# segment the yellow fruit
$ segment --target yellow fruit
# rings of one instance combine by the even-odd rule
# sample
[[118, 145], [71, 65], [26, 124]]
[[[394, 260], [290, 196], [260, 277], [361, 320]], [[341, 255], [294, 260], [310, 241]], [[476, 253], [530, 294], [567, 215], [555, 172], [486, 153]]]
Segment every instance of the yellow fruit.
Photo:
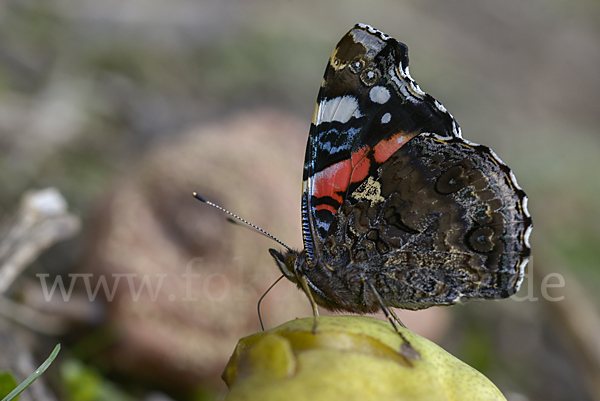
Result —
[[230, 390], [225, 400], [283, 400], [287, 401], [304, 400], [387, 400], [435, 401], [442, 400], [470, 401], [485, 400], [506, 400], [499, 390], [482, 374], [454, 357], [433, 343], [405, 329], [400, 329], [414, 349], [411, 354], [388, 322], [361, 316], [345, 316], [327, 317], [318, 317], [317, 333], [312, 334], [313, 318], [304, 318], [288, 322], [270, 330], [254, 334], [240, 340], [223, 374], [223, 378]]

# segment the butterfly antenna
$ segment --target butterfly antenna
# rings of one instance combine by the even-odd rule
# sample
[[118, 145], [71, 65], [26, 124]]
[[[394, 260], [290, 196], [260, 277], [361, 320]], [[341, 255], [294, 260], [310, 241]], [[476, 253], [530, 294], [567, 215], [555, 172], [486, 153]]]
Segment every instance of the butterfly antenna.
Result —
[[220, 206], [209, 201], [205, 199], [195, 192], [191, 193], [196, 199], [200, 201], [216, 208], [222, 211], [257, 231], [263, 235], [273, 240], [281, 245], [287, 249], [288, 251], [293, 252], [291, 248], [275, 237], [261, 228], [236, 215]]

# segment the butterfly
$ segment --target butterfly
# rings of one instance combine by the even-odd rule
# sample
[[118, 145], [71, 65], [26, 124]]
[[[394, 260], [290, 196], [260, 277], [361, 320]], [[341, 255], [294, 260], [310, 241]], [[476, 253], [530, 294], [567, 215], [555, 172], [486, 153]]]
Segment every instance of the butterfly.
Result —
[[307, 144], [303, 171], [302, 226], [304, 250], [269, 251], [283, 274], [309, 296], [316, 316], [316, 304], [328, 310], [367, 314], [392, 307], [417, 310], [437, 305], [451, 305], [463, 300], [507, 298], [519, 289], [531, 251], [529, 239], [533, 224], [527, 208], [527, 197], [512, 172], [490, 148], [463, 139], [459, 125], [443, 105], [421, 89], [408, 73], [408, 46], [367, 25], [357, 24], [340, 40], [330, 57], [318, 95]]
[[402, 323], [390, 308], [421, 309], [441, 305], [451, 305], [463, 300], [507, 298], [519, 290], [531, 251], [529, 240], [533, 222], [527, 208], [528, 199], [509, 167], [489, 148], [463, 139], [460, 127], [443, 105], [421, 89], [408, 72], [408, 46], [367, 25], [357, 24], [340, 40], [330, 57], [318, 95], [306, 149], [303, 173], [302, 218], [303, 250], [296, 251], [258, 227], [194, 193], [196, 198], [227, 213], [284, 246], [287, 251], [268, 250], [284, 276], [295, 284], [309, 297], [315, 318], [313, 332], [317, 328], [318, 305], [328, 310], [366, 314], [382, 310], [403, 340], [401, 355], [414, 359], [420, 357], [393, 322]]

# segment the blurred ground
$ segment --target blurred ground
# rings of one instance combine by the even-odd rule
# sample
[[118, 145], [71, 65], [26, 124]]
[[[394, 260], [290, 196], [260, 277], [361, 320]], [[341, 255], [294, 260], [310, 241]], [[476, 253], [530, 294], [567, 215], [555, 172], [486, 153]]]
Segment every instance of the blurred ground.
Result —
[[[585, 341], [568, 327], [587, 327], [598, 319], [600, 272], [600, 86], [600, 3], [592, 1], [443, 0], [377, 1], [161, 1], [55, 1], [7, 0], [0, 5], [0, 217], [10, 212], [26, 189], [56, 186], [83, 220], [83, 232], [76, 238], [56, 246], [31, 266], [30, 283], [36, 280], [34, 273], [111, 272], [101, 257], [114, 261], [114, 255], [97, 249], [112, 229], [124, 235], [117, 242], [137, 255], [148, 255], [149, 249], [164, 257], [179, 246], [188, 252], [169, 259], [177, 269], [185, 268], [178, 262], [225, 246], [223, 242], [209, 243], [210, 228], [189, 229], [193, 222], [210, 213], [187, 198], [192, 190], [205, 190], [219, 202], [268, 229], [291, 246], [300, 247], [299, 202], [302, 157], [315, 99], [328, 56], [341, 36], [357, 22], [368, 23], [409, 45], [411, 76], [455, 116], [467, 139], [490, 146], [512, 169], [530, 198], [529, 207], [534, 220], [532, 280], [526, 280], [516, 300], [470, 304], [434, 312], [403, 314], [405, 322], [487, 375], [512, 400], [600, 400], [593, 351], [598, 332]], [[153, 390], [153, 381], [120, 367], [96, 341], [97, 349], [78, 356], [124, 386], [134, 376], [137, 393]], [[217, 234], [248, 242], [251, 252], [236, 255], [278, 275], [265, 250], [273, 245], [265, 239], [240, 239], [256, 235], [238, 227], [221, 228], [219, 217], [212, 217]], [[241, 331], [224, 343], [213, 337], [213, 349], [233, 349], [234, 339], [257, 329], [253, 310], [257, 299], [270, 283], [264, 282], [245, 306], [253, 314], [236, 327]], [[123, 314], [122, 303], [108, 303], [106, 319], [119, 330], [118, 317], [177, 315], [177, 308]], [[80, 350], [108, 326], [91, 330], [87, 324], [61, 338]], [[276, 324], [303, 314], [275, 294], [270, 306]], [[227, 152], [226, 144], [252, 126], [260, 147], [244, 145]], [[552, 272], [562, 275], [566, 283], [549, 294], [564, 301], [552, 302], [541, 287]], [[253, 171], [271, 152], [277, 154], [273, 175]], [[219, 131], [224, 138], [220, 146], [201, 140]], [[140, 241], [134, 228], [140, 222], [140, 239], [159, 232], [161, 241]], [[189, 154], [205, 154], [214, 164], [184, 159]], [[120, 272], [131, 272], [128, 256], [119, 259]], [[295, 290], [289, 283], [281, 283], [280, 295]], [[145, 209], [134, 209], [128, 202], [133, 196]], [[12, 297], [19, 297], [24, 285], [14, 287]], [[242, 175], [234, 186], [231, 177], [236, 171]], [[214, 314], [230, 314], [232, 305]], [[186, 320], [177, 318], [169, 330]], [[544, 283], [559, 283], [558, 275]]]

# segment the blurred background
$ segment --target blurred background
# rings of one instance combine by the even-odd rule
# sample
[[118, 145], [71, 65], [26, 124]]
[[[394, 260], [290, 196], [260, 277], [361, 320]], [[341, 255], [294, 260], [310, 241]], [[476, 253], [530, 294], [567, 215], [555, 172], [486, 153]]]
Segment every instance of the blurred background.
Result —
[[[464, 0], [348, 1], [204, 0], [49, 1], [7, 0], [0, 4], [0, 215], [8, 225], [26, 190], [56, 187], [81, 222], [80, 231], [41, 254], [4, 295], [54, 322], [7, 320], [0, 304], [0, 314], [21, 346], [41, 361], [58, 341], [64, 345], [60, 356], [43, 379], [50, 392], [65, 400], [213, 400], [226, 393], [220, 375], [238, 339], [260, 329], [255, 303], [280, 273], [266, 251], [276, 244], [243, 228], [226, 223], [225, 216], [190, 197], [194, 190], [267, 230], [292, 247], [301, 247], [300, 206], [302, 160], [315, 99], [329, 55], [340, 38], [358, 21], [369, 24], [409, 45], [411, 76], [454, 115], [468, 140], [490, 146], [511, 167], [528, 196], [534, 227], [532, 238], [533, 255], [523, 287], [514, 299], [399, 313], [407, 326], [487, 375], [511, 401], [542, 400], [600, 400], [600, 325], [598, 316], [600, 276], [600, 2], [588, 0]], [[311, 313], [308, 302], [291, 283], [281, 282], [266, 296], [261, 312], [267, 328]], [[73, 282], [73, 293], [47, 292], [62, 277], [66, 290]]]

